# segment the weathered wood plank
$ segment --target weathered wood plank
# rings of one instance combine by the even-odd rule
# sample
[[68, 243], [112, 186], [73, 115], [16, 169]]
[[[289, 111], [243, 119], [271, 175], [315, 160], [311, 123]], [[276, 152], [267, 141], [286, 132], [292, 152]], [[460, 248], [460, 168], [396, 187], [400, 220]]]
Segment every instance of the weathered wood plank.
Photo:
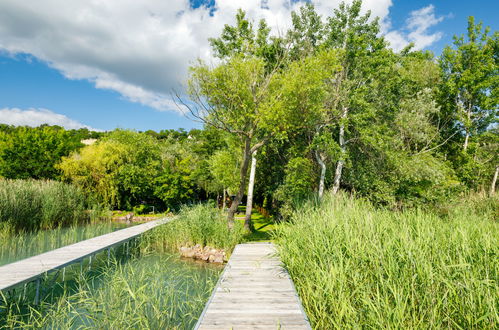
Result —
[[292, 281], [275, 254], [275, 247], [270, 243], [258, 243], [254, 244], [241, 244], [236, 247], [218, 283], [197, 324], [195, 329], [232, 329], [236, 330], [251, 329], [311, 329], [308, 320], [303, 310]]
[[17, 285], [31, 281], [47, 272], [62, 268], [68, 265], [81, 260], [84, 258], [131, 239], [157, 226], [168, 222], [172, 220], [171, 218], [165, 218], [149, 222], [96, 237], [57, 249], [35, 256], [9, 264], [0, 267], [0, 291], [9, 289]]

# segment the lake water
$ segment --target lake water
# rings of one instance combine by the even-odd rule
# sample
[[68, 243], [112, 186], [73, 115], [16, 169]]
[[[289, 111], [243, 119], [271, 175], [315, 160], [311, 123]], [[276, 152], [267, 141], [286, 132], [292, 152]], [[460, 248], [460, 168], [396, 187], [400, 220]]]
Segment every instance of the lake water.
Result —
[[[0, 328], [93, 329], [117, 329], [124, 328], [153, 329], [192, 329], [201, 313], [221, 273], [223, 266], [197, 262], [181, 259], [175, 254], [153, 252], [148, 254], [142, 254], [139, 248], [133, 244], [128, 255], [123, 247], [114, 248], [110, 262], [105, 252], [96, 256], [90, 265], [87, 258], [85, 262], [67, 266], [63, 276], [62, 272], [50, 274], [42, 280], [42, 302], [34, 306], [35, 285], [32, 283], [6, 295], [6, 301], [0, 301]], [[22, 236], [20, 240], [0, 245], [2, 263], [14, 261], [115, 230], [125, 226], [106, 224], [87, 227], [62, 229]]]
[[119, 223], [107, 222], [105, 223], [92, 224], [49, 230], [43, 230], [32, 233], [23, 233], [13, 236], [0, 236], [0, 266], [9, 263], [36, 255], [84, 240], [125, 228], [127, 225]]

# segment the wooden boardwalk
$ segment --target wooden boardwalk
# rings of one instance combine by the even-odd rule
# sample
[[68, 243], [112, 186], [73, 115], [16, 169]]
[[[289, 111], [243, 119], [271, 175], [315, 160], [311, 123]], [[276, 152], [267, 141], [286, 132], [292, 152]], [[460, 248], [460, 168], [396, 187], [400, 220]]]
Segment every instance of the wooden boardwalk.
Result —
[[196, 329], [310, 329], [310, 326], [292, 281], [275, 253], [275, 247], [270, 243], [238, 244], [237, 245], [222, 275], [195, 328]]
[[171, 220], [170, 217], [161, 219], [134, 226], [96, 237], [63, 247], [35, 256], [5, 265], [0, 267], [0, 291], [7, 290], [21, 284], [29, 282], [48, 272], [59, 269], [117, 245], [125, 242], [157, 226], [165, 223]]

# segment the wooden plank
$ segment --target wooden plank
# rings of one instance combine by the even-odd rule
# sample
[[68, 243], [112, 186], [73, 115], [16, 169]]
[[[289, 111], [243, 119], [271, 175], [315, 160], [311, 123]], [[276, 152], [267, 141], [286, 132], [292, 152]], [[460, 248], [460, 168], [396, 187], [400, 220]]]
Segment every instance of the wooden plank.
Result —
[[238, 244], [237, 245], [222, 275], [195, 328], [200, 330], [217, 329], [232, 329], [236, 330], [253, 329], [311, 329], [291, 279], [276, 255], [274, 245], [270, 243]]
[[35, 256], [5, 265], [0, 267], [0, 291], [9, 289], [20, 284], [32, 281], [45, 273], [62, 268], [68, 265], [79, 261], [86, 257], [92, 255], [129, 240], [159, 225], [169, 222], [173, 218], [164, 218], [119, 230], [114, 232], [96, 237], [57, 249]]

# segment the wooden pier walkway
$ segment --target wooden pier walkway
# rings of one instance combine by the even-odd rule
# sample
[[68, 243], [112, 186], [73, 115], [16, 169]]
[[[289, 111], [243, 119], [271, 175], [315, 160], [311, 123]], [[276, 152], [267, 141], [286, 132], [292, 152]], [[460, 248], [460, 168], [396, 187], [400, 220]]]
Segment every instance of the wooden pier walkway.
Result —
[[274, 245], [270, 243], [237, 244], [222, 275], [195, 328], [200, 330], [211, 329], [310, 329], [309, 323], [291, 279], [276, 255]]
[[8, 290], [18, 285], [32, 281], [44, 274], [51, 271], [57, 270], [107, 249], [127, 241], [159, 225], [169, 222], [172, 218], [164, 218], [119, 230], [111, 233], [96, 237], [63, 247], [41, 254], [2, 266], [0, 268], [0, 291]]

